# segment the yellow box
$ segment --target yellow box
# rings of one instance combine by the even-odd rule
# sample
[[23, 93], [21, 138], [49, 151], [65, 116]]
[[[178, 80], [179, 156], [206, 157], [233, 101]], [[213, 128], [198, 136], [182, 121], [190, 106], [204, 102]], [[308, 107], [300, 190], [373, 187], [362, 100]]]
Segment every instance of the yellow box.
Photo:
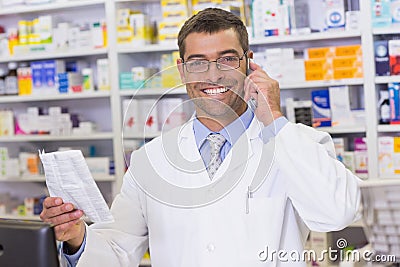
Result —
[[182, 21], [164, 21], [160, 22], [158, 29], [159, 36], [160, 35], [168, 35], [175, 34], [179, 33], [180, 29], [184, 23], [184, 20], [180, 20]]
[[180, 20], [178, 21], [185, 20], [188, 16], [188, 12], [185, 10], [175, 10], [171, 11], [163, 11], [162, 14], [163, 20], [167, 21], [170, 20], [176, 20], [174, 21]]
[[334, 57], [333, 60], [332, 58], [333, 68], [338, 68], [359, 67], [363, 67], [363, 65], [362, 58], [358, 56], [342, 56], [340, 57]]
[[305, 71], [326, 71], [332, 68], [331, 60], [326, 58], [320, 58], [316, 59], [312, 59], [304, 60]]
[[178, 33], [173, 33], [175, 34], [159, 34], [158, 39], [160, 43], [165, 42], [175, 42], [175, 44], [178, 37]]
[[152, 27], [151, 27], [149, 18], [147, 15], [139, 13], [134, 13], [129, 16], [129, 24], [133, 31], [133, 41], [135, 42], [139, 42], [145, 44], [147, 44], [151, 42], [153, 32], [152, 31]]
[[335, 48], [335, 55], [338, 56], [361, 56], [362, 54], [362, 52], [361, 45], [351, 45], [349, 46], [339, 46]]
[[333, 78], [332, 73], [331, 71], [320, 71], [316, 70], [318, 71], [305, 71], [305, 79], [306, 81], [323, 80], [330, 80]]
[[335, 79], [339, 79], [356, 78], [362, 78], [363, 76], [363, 72], [362, 68], [340, 68], [336, 69], [333, 69], [333, 78]]
[[322, 47], [320, 48], [308, 48], [305, 50], [306, 58], [310, 59], [321, 58], [325, 58], [332, 57], [335, 55], [335, 51], [334, 47]]
[[161, 0], [161, 6], [174, 5], [182, 5], [187, 6], [187, 1], [185, 0]]
[[192, 6], [198, 5], [209, 4], [221, 4], [222, 2], [222, 0], [192, 0]]
[[181, 10], [188, 11], [188, 8], [186, 0], [161, 0], [161, 10], [164, 11], [179, 11]]
[[132, 27], [128, 26], [117, 26], [117, 43], [131, 43], [133, 39], [133, 31]]
[[176, 64], [177, 60], [179, 57], [179, 53], [180, 52], [176, 51], [171, 53], [166, 54], [162, 54], [161, 59], [161, 83], [163, 88], [173, 88], [182, 84], [178, 70]]

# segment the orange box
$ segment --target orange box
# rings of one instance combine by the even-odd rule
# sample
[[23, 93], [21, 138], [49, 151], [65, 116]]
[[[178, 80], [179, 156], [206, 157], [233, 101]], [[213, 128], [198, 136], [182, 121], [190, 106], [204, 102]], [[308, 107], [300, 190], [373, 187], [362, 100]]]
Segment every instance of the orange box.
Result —
[[306, 81], [321, 80], [330, 80], [333, 78], [332, 73], [331, 71], [320, 71], [316, 70], [318, 71], [305, 71], [305, 79]]
[[327, 71], [332, 68], [332, 61], [329, 59], [323, 58], [319, 58], [321, 59], [312, 59], [304, 60], [304, 64], [306, 72], [307, 71]]
[[346, 68], [359, 67], [363, 67], [363, 65], [362, 58], [357, 56], [344, 56], [340, 57], [334, 57], [332, 60], [333, 68]]
[[361, 45], [351, 45], [349, 46], [339, 46], [335, 48], [335, 55], [338, 56], [361, 56], [362, 54], [362, 52]]
[[311, 59], [320, 58], [326, 58], [331, 57], [335, 55], [335, 51], [334, 47], [323, 47], [321, 48], [309, 48], [305, 49], [305, 58]]
[[362, 78], [363, 76], [363, 72], [362, 68], [339, 68], [333, 70], [333, 78], [336, 79], [357, 78]]

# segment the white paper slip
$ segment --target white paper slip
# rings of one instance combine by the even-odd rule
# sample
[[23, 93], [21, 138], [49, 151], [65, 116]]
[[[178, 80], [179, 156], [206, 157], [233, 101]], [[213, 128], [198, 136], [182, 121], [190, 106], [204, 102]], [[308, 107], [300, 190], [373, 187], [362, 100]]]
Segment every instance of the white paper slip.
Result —
[[91, 174], [81, 151], [79, 150], [72, 150], [68, 151], [46, 153], [43, 151], [39, 151], [39, 155], [43, 165], [45, 173], [46, 183], [51, 197], [61, 197], [65, 203], [73, 203], [77, 209], [83, 210], [86, 216], [93, 222], [110, 222], [114, 221], [113, 217], [104, 199]]

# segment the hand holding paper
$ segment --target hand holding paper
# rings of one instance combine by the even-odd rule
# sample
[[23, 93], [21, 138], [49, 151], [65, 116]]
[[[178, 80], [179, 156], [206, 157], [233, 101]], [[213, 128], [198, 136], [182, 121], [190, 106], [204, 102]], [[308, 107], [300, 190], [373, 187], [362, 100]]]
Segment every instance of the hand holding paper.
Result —
[[88, 218], [93, 222], [112, 222], [114, 219], [89, 170], [81, 151], [77, 150], [48, 153], [40, 152], [39, 155], [45, 171], [46, 181], [50, 196], [59, 197], [63, 199], [65, 203], [73, 203], [75, 208], [83, 210]]

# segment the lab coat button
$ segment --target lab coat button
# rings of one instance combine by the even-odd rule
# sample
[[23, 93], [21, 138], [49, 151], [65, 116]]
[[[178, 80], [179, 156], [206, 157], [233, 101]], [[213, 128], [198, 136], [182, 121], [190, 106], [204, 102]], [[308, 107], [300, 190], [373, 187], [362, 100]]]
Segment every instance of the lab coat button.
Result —
[[207, 245], [207, 251], [211, 253], [212, 252], [216, 249], [215, 248], [214, 244], [211, 243]]

